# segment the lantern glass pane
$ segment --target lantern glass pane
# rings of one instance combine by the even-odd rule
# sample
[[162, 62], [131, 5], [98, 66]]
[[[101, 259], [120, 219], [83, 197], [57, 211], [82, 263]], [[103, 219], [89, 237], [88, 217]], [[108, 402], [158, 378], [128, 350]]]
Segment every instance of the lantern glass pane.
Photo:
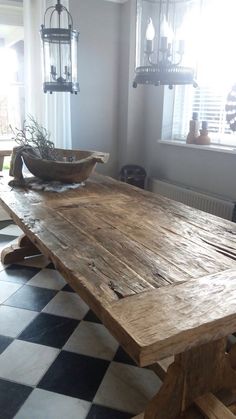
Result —
[[77, 35], [72, 37], [71, 46], [71, 52], [72, 70], [72, 81], [73, 83], [77, 83], [78, 77], [78, 35], [76, 34]]
[[51, 76], [50, 74], [51, 70], [50, 61], [50, 47], [49, 43], [45, 43], [43, 46], [44, 58], [43, 56], [44, 62], [44, 80], [45, 82], [49, 82], [51, 80]]
[[51, 80], [49, 81], [57, 81], [59, 78], [62, 82], [62, 78], [65, 82], [67, 81], [71, 81], [71, 68], [70, 49], [70, 45], [66, 44], [56, 43], [51, 43], [50, 46], [50, 60], [49, 64], [51, 76]]
[[[142, 66], [150, 66], [150, 59], [154, 64], [162, 59], [161, 47], [170, 45], [171, 57], [172, 63], [179, 63], [180, 57], [179, 52], [182, 52], [181, 57], [181, 65], [189, 67], [195, 67], [199, 34], [200, 0], [171, 0], [168, 2], [165, 0], [137, 0], [137, 14], [136, 37], [136, 68]], [[147, 30], [150, 18], [156, 33], [152, 41], [147, 41]], [[151, 49], [153, 54], [145, 53]]]

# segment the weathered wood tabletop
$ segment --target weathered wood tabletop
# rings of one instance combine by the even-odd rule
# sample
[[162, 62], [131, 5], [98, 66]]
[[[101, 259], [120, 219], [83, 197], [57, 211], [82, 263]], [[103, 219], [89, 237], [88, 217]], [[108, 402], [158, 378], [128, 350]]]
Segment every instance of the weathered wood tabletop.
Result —
[[[215, 393], [225, 388], [230, 389], [236, 387], [236, 375], [232, 367], [234, 350], [231, 355], [225, 355], [226, 335], [236, 331], [236, 224], [204, 213], [181, 204], [100, 175], [94, 175], [86, 183], [85, 187], [63, 193], [39, 192], [23, 189], [12, 189], [2, 180], [0, 202], [14, 220], [22, 229], [27, 237], [21, 239], [20, 248], [15, 247], [2, 253], [2, 262], [8, 263], [26, 255], [37, 253], [38, 249], [51, 260], [64, 277], [95, 312], [124, 348], [140, 366], [149, 366], [167, 357], [175, 356], [175, 360], [169, 368], [161, 390], [149, 404], [144, 414], [145, 419], [161, 419], [178, 418], [194, 401], [205, 414], [210, 404], [198, 398], [208, 393]], [[220, 406], [227, 413], [208, 417], [221, 418], [235, 417], [227, 408]], [[221, 402], [215, 398], [218, 410]]]

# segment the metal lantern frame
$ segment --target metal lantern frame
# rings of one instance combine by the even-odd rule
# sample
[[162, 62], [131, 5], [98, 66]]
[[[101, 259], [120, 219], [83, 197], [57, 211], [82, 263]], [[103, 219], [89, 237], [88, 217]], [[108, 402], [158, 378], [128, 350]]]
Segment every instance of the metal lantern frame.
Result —
[[[179, 58], [175, 63], [172, 59], [172, 56], [170, 44], [163, 45], [161, 37], [161, 16], [164, 7], [166, 12], [167, 20], [168, 22], [168, 15], [170, 4], [186, 3], [193, 0], [136, 0], [137, 4], [136, 40], [136, 65], [135, 71], [136, 75], [132, 86], [135, 88], [140, 84], [146, 84], [158, 86], [163, 85], [168, 85], [170, 89], [175, 85], [184, 85], [191, 84], [197, 88], [197, 84], [194, 78], [195, 72], [193, 68], [180, 65], [181, 64], [184, 53], [180, 46], [178, 53]], [[146, 56], [147, 65], [137, 66], [137, 59], [138, 53], [141, 53], [137, 48], [141, 47], [138, 40], [140, 33], [142, 14], [143, 1], [149, 1], [150, 3], [159, 5], [159, 16], [158, 20], [159, 25], [157, 50], [155, 51], [153, 47], [153, 40], [146, 40], [146, 49], [143, 51]], [[152, 18], [149, 23], [152, 23]]]
[[[71, 15], [66, 7], [62, 5], [60, 0], [57, 0], [57, 4], [55, 6], [51, 6], [46, 9], [44, 16], [44, 22], [41, 26], [41, 35], [43, 50], [44, 81], [43, 86], [44, 93], [51, 92], [68, 92], [77, 94], [79, 90], [79, 84], [77, 78], [77, 50], [78, 46], [79, 32], [73, 29], [73, 20]], [[63, 60], [62, 55], [62, 50], [66, 45], [69, 50], [67, 64], [63, 67], [62, 62]], [[53, 58], [53, 48], [55, 53], [55, 47], [57, 47], [57, 59], [59, 64], [58, 68], [52, 64]], [[66, 28], [62, 27], [62, 13], [65, 12], [67, 16], [67, 21], [68, 27]], [[58, 27], [53, 27], [52, 24], [56, 12], [58, 15]], [[49, 20], [49, 27], [46, 27], [46, 23], [47, 17]]]

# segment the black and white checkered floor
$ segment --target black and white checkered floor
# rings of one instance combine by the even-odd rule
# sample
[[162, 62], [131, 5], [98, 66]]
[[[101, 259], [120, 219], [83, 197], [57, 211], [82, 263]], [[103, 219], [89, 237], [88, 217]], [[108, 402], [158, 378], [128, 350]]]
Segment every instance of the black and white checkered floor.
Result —
[[[66, 283], [59, 273], [50, 266], [44, 269], [10, 265], [9, 267], [0, 266], [0, 419], [128, 419], [143, 411], [146, 404], [157, 391], [161, 383], [152, 371], [138, 368], [119, 346], [115, 340], [82, 300]], [[0, 216], [0, 250], [22, 233], [20, 229], [9, 221], [4, 220], [4, 216]]]

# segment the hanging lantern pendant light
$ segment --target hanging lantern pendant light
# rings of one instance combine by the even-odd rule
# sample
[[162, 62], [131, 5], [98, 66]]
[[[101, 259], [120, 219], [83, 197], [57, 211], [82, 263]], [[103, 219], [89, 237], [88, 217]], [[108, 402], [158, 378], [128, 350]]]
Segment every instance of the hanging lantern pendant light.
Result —
[[[79, 90], [79, 84], [77, 78], [77, 57], [79, 32], [73, 29], [73, 22], [72, 17], [68, 10], [62, 5], [60, 0], [58, 0], [56, 5], [46, 9], [44, 17], [44, 23], [41, 27], [41, 35], [43, 51], [44, 80], [43, 87], [45, 93], [50, 92], [68, 92], [77, 94]], [[67, 27], [62, 27], [62, 21], [63, 13], [66, 17]], [[50, 26], [46, 27], [46, 22], [48, 22]]]
[[[180, 39], [178, 43], [178, 49], [174, 50], [175, 43], [173, 40], [175, 34], [169, 24], [170, 13], [174, 19], [175, 8], [181, 3], [186, 3], [190, 0], [137, 0], [137, 9], [136, 54], [136, 76], [132, 87], [137, 87], [138, 84], [167, 85], [171, 88], [175, 85], [193, 84], [196, 88], [197, 84], [194, 79], [194, 68], [183, 66], [182, 63], [185, 51], [185, 41]], [[145, 31], [145, 22], [148, 22]], [[158, 34], [156, 31], [158, 28]], [[145, 33], [145, 39], [143, 38]]]

